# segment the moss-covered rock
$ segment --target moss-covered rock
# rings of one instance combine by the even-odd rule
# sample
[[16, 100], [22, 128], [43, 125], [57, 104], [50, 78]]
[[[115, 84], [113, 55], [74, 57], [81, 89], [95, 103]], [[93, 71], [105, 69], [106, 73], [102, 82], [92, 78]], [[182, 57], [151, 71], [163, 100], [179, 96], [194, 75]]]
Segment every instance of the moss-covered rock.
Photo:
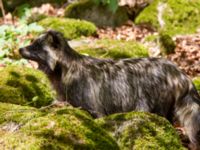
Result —
[[42, 115], [43, 114], [42, 110], [41, 112], [36, 109], [37, 108], [26, 106], [22, 106], [13, 104], [5, 103], [0, 102], [0, 125], [2, 130], [2, 125], [6, 123], [12, 122], [18, 124], [23, 124], [32, 119], [36, 117], [38, 117]]
[[200, 75], [199, 77], [195, 77], [193, 80], [193, 82], [195, 86], [199, 93], [200, 91]]
[[43, 112], [33, 108], [3, 103], [0, 103], [0, 142], [1, 140], [0, 149], [6, 150], [10, 149], [14, 149], [19, 150], [24, 149], [45, 150], [43, 149], [60, 150], [79, 150], [77, 149], [84, 150], [96, 149], [103, 150], [111, 150], [109, 149], [117, 150], [119, 149], [117, 143], [108, 134], [95, 123], [87, 113], [81, 110], [70, 107], [53, 109], [47, 110]]
[[0, 102], [4, 102], [23, 105], [28, 105], [36, 107], [39, 107], [48, 105], [53, 101], [55, 93], [51, 89], [50, 83], [46, 76], [41, 72], [40, 71], [29, 68], [22, 67], [16, 66], [11, 66], [1, 69], [0, 72], [1, 76], [0, 81]]
[[154, 149], [161, 150], [182, 150], [184, 149], [176, 132], [172, 125], [165, 119], [156, 115], [151, 114], [142, 112], [129, 112], [131, 113], [118, 114], [110, 115], [110, 116], [98, 119], [96, 121], [99, 125], [111, 134], [117, 141], [120, 147], [120, 149], [127, 150], [133, 149], [138, 150], [156, 150]]
[[185, 0], [155, 0], [147, 7], [136, 17], [135, 21], [137, 24], [142, 23], [146, 23], [150, 24], [154, 27], [165, 32], [169, 35], [186, 34], [190, 33], [194, 33], [200, 25], [200, 21], [199, 17], [200, 13], [200, 1], [194, 0], [189, 0], [191, 1]]
[[98, 26], [102, 27], [106, 26], [110, 26], [115, 27], [113, 26], [118, 26], [124, 23], [128, 20], [128, 17], [126, 9], [122, 7], [120, 7], [114, 12], [110, 11], [105, 5], [101, 4], [98, 5], [91, 0], [84, 0], [77, 2], [70, 5], [66, 7], [65, 14], [66, 17], [73, 18], [83, 19], [94, 23]]
[[102, 40], [98, 40], [85, 44], [83, 44], [75, 48], [77, 51], [83, 54], [101, 58], [110, 58], [117, 59], [122, 58], [141, 57], [147, 57], [148, 55], [148, 50], [142, 45], [136, 42], [132, 41], [115, 40], [105, 39], [100, 39]]
[[92, 23], [85, 21], [73, 19], [58, 18], [50, 17], [48, 18], [46, 18], [38, 22], [40, 25], [47, 29], [53, 29], [57, 31], [62, 32], [66, 38], [72, 39], [81, 37], [82, 36], [87, 36], [94, 35], [96, 32], [96, 26]]

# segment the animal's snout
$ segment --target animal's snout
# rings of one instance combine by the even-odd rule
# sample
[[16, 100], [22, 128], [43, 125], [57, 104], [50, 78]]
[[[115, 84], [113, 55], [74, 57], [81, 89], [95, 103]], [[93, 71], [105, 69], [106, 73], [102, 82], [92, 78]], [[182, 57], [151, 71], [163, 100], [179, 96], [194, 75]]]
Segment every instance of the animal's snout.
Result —
[[21, 54], [25, 51], [25, 48], [20, 48], [19, 51], [20, 55]]
[[30, 52], [25, 48], [20, 48], [19, 51], [20, 55], [25, 58], [31, 57], [30, 56]]

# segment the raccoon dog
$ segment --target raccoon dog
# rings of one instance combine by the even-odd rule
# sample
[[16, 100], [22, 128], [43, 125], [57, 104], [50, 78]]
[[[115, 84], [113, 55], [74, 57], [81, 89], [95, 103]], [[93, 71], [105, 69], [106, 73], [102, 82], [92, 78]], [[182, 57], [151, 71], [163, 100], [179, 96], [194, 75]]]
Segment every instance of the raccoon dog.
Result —
[[186, 133], [193, 145], [198, 149], [200, 149], [199, 143], [200, 143], [199, 133], [200, 129], [200, 97], [190, 79], [183, 73], [172, 63], [164, 59], [154, 58], [121, 59], [120, 60], [100, 59], [82, 55], [71, 48], [66, 40], [61, 33], [51, 30], [43, 34], [30, 45], [19, 50], [22, 57], [38, 62], [39, 68], [47, 74], [50, 80], [57, 91], [59, 101], [66, 101], [75, 107], [80, 107], [86, 110], [94, 117], [100, 117], [111, 114], [120, 112], [141, 111], [155, 113], [164, 117], [171, 121], [174, 117], [178, 119], [181, 125], [185, 127]]

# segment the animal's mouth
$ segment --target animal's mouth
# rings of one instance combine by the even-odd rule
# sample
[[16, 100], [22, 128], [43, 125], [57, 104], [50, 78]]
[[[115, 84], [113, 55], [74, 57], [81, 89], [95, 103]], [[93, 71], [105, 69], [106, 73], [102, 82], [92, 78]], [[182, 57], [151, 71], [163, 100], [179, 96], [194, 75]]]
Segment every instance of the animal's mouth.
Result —
[[42, 71], [43, 71], [43, 72], [48, 74], [52, 72], [51, 70], [46, 63], [40, 63], [36, 61], [30, 60], [28, 60], [30, 65], [31, 65], [31, 67], [35, 68], [33, 69], [38, 69]]
[[19, 51], [20, 54], [23, 58], [35, 61], [37, 61], [35, 54], [30, 52], [25, 48], [20, 48]]
[[38, 59], [38, 57], [36, 53], [32, 52], [31, 52], [25, 48], [20, 48], [19, 51], [20, 54], [23, 58], [34, 61], [38, 63], [42, 63], [40, 59]]
[[44, 63], [38, 63], [38, 69], [42, 71], [47, 74], [50, 74], [52, 71], [48, 65]]
[[51, 70], [46, 62], [41, 60], [35, 59], [37, 58], [33, 53], [29, 54], [31, 53], [27, 50], [25, 49], [27, 48], [20, 48], [19, 51], [20, 55], [24, 58], [29, 60], [29, 62], [33, 68], [38, 69], [44, 72], [45, 73], [49, 74], [51, 71]]

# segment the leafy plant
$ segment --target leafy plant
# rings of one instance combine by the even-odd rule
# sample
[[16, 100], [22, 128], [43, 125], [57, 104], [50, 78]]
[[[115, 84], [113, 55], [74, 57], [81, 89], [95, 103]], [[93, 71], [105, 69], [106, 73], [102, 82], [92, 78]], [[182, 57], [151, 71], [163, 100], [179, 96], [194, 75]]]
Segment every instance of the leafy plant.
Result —
[[22, 5], [17, 7], [13, 13], [15, 15], [19, 17], [21, 19], [18, 21], [22, 22], [27, 23], [27, 19], [31, 16], [31, 8], [29, 4], [26, 3]]
[[16, 8], [14, 12], [13, 11], [13, 15], [18, 16], [18, 19], [16, 25], [1, 25], [0, 28], [0, 63], [3, 64], [17, 64], [26, 63], [28, 62], [24, 59], [21, 59], [18, 50], [21, 47], [23, 47], [29, 44], [34, 35], [35, 35], [43, 31], [44, 30], [43, 27], [35, 23], [28, 24], [27, 20], [31, 15], [31, 9], [29, 4], [25, 4]]
[[25, 23], [20, 23], [20, 24], [16, 26], [12, 25], [4, 25], [0, 26], [0, 63], [6, 64], [15, 63], [26, 63], [26, 61], [19, 56], [18, 49], [27, 45], [30, 43], [32, 35], [43, 31], [43, 28], [35, 23], [30, 24], [28, 25]]

